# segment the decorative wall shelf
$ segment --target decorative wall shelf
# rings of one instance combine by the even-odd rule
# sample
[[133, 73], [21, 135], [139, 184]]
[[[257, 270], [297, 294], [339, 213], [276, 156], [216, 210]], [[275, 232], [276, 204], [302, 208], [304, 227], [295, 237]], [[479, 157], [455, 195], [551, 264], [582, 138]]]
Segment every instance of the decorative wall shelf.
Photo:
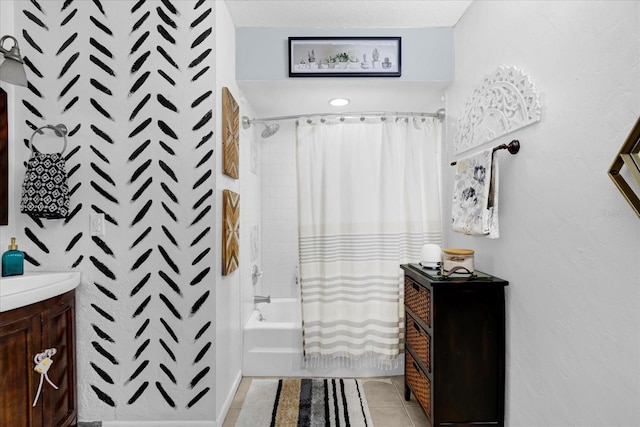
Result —
[[540, 121], [541, 115], [540, 97], [529, 77], [516, 67], [510, 66], [498, 67], [493, 74], [485, 76], [480, 86], [475, 89], [470, 99], [466, 102], [464, 114], [458, 122], [458, 129], [454, 139], [454, 154], [458, 154], [531, 124]]
[[222, 128], [223, 160], [222, 165], [224, 174], [235, 179], [239, 179], [239, 106], [227, 87], [222, 87]]
[[223, 189], [223, 206], [222, 247], [222, 275], [227, 275], [236, 270], [239, 266], [239, 248], [240, 240], [239, 235], [240, 221], [240, 195], [228, 189]]

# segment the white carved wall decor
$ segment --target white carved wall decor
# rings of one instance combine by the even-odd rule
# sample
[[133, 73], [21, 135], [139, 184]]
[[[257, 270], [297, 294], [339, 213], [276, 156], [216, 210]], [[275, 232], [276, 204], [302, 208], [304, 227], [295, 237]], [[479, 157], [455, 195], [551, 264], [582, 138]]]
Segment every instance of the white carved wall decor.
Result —
[[513, 131], [539, 121], [541, 116], [540, 96], [529, 77], [516, 67], [512, 66], [497, 67], [493, 74], [485, 76], [480, 86], [475, 89], [470, 99], [466, 102], [464, 115], [459, 119], [457, 130], [454, 140], [454, 154], [458, 154]]

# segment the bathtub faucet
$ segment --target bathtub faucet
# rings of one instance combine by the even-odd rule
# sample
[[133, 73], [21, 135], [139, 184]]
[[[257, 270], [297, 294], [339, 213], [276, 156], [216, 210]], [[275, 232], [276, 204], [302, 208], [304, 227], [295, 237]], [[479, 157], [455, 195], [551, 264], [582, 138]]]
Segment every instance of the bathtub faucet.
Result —
[[254, 298], [254, 302], [255, 304], [260, 303], [271, 303], [271, 297], [269, 296], [263, 296], [255, 295]]

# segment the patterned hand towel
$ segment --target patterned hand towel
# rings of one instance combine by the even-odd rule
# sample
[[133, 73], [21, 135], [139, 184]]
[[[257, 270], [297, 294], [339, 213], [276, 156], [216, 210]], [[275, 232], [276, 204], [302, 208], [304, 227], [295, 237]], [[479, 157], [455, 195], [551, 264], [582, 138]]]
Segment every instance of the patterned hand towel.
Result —
[[490, 238], [499, 238], [498, 217], [498, 163], [492, 149], [489, 149], [457, 161], [452, 208], [452, 229], [457, 232], [474, 235], [483, 235]]
[[22, 189], [21, 212], [34, 217], [49, 219], [67, 218], [70, 204], [65, 161], [61, 153], [41, 153], [33, 152], [27, 163], [27, 169], [23, 183]]

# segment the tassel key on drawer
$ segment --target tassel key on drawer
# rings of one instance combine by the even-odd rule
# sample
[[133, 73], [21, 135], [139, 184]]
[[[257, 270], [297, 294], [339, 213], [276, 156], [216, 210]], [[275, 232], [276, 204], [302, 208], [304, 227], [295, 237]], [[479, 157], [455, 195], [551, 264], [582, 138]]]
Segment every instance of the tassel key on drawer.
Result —
[[44, 379], [56, 390], [59, 388], [48, 378], [48, 371], [53, 363], [52, 357], [58, 352], [54, 347], [50, 349], [46, 349], [44, 352], [36, 354], [34, 357], [34, 363], [37, 365], [34, 367], [34, 371], [40, 374], [39, 384], [34, 401], [32, 406], [35, 407], [41, 393]]

